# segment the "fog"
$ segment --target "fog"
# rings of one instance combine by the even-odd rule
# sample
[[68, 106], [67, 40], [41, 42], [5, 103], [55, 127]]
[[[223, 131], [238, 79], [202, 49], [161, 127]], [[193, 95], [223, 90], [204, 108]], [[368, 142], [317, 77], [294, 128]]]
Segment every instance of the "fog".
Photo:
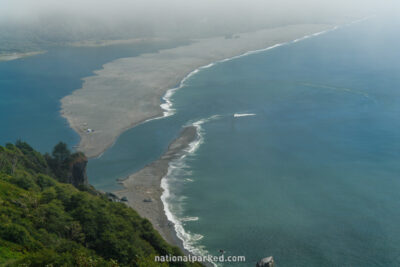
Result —
[[236, 33], [281, 25], [300, 23], [338, 23], [371, 15], [382, 14], [389, 11], [394, 12], [398, 10], [399, 4], [394, 0], [262, 0], [115, 0], [75, 0], [65, 1], [43, 0], [0, 0], [0, 38], [10, 42], [14, 39], [32, 39], [43, 42], [58, 42], [71, 40], [131, 38], [149, 36], [153, 37], [194, 38]]

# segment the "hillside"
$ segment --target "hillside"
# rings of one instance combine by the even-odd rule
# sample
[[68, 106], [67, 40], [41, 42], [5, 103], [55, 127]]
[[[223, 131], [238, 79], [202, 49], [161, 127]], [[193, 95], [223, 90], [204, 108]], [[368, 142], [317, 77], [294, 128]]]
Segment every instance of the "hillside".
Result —
[[23, 142], [17, 142], [16, 145], [8, 144], [4, 147], [0, 146], [0, 266], [147, 266], [200, 266], [200, 264], [181, 263], [181, 264], [162, 265], [153, 261], [155, 255], [183, 255], [179, 248], [168, 245], [154, 229], [148, 220], [140, 217], [136, 212], [124, 204], [109, 201], [107, 197], [86, 185], [81, 185], [79, 191], [74, 185], [58, 182], [70, 180], [62, 176], [68, 176], [69, 161], [84, 157], [80, 154], [70, 154], [62, 145], [58, 147], [59, 151], [68, 153], [58, 153], [56, 148], [52, 155], [42, 155]]

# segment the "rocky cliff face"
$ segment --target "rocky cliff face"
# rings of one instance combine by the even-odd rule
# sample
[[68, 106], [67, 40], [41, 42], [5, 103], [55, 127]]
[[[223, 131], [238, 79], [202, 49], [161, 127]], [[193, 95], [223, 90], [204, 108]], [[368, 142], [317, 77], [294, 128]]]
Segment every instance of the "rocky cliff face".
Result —
[[70, 183], [76, 187], [78, 187], [78, 188], [83, 185], [88, 185], [88, 180], [86, 170], [88, 161], [86, 157], [82, 154], [81, 154], [72, 161], [70, 165], [69, 182]]

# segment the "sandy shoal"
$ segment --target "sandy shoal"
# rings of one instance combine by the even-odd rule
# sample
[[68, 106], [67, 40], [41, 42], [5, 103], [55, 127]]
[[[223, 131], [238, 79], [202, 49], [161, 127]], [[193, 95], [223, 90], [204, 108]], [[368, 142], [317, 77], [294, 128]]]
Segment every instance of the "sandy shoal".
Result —
[[102, 69], [95, 71], [95, 75], [84, 78], [83, 87], [62, 99], [62, 114], [68, 121], [71, 127], [80, 135], [81, 139], [77, 149], [83, 152], [89, 157], [94, 157], [99, 155], [112, 145], [120, 134], [130, 128], [148, 119], [163, 116], [163, 111], [160, 106], [162, 98], [168, 90], [176, 86], [189, 73], [198, 68], [220, 60], [240, 55], [246, 52], [261, 49], [300, 38], [304, 36], [330, 29], [334, 25], [322, 24], [300, 24], [272, 28], [253, 32], [236, 34], [231, 38], [219, 37], [195, 40], [191, 44], [170, 49], [166, 49], [156, 53], [143, 54], [136, 57], [118, 59], [104, 65]]
[[165, 153], [157, 160], [148, 165], [139, 171], [131, 175], [121, 183], [125, 189], [115, 192], [114, 192], [119, 198], [127, 197], [127, 204], [135, 210], [142, 216], [150, 220], [155, 228], [162, 236], [166, 240], [171, 244], [176, 245], [183, 249], [182, 241], [177, 236], [173, 224], [168, 219], [165, 213], [163, 204], [161, 198], [163, 191], [161, 187], [161, 181], [168, 171], [170, 161], [182, 156], [189, 144], [197, 138], [197, 131], [195, 127], [190, 126], [183, 129], [179, 137], [170, 144], [166, 153]]

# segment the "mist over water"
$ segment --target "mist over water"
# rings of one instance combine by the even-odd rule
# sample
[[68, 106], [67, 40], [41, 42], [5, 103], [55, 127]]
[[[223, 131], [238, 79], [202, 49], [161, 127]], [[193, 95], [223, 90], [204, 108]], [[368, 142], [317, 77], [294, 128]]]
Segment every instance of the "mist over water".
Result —
[[113, 0], [81, 0], [63, 1], [41, 0], [1, 0], [0, 5], [0, 41], [0, 53], [5, 52], [45, 50], [49, 47], [62, 45], [72, 42], [88, 40], [92, 41], [137, 38], [148, 38], [187, 39], [221, 36], [290, 24], [324, 23], [328, 24], [341, 23], [370, 15], [391, 13], [395, 14], [399, 12], [399, 4], [397, 0], [335, 0], [283, 0], [279, 1], [269, 0], [167, 0]]

